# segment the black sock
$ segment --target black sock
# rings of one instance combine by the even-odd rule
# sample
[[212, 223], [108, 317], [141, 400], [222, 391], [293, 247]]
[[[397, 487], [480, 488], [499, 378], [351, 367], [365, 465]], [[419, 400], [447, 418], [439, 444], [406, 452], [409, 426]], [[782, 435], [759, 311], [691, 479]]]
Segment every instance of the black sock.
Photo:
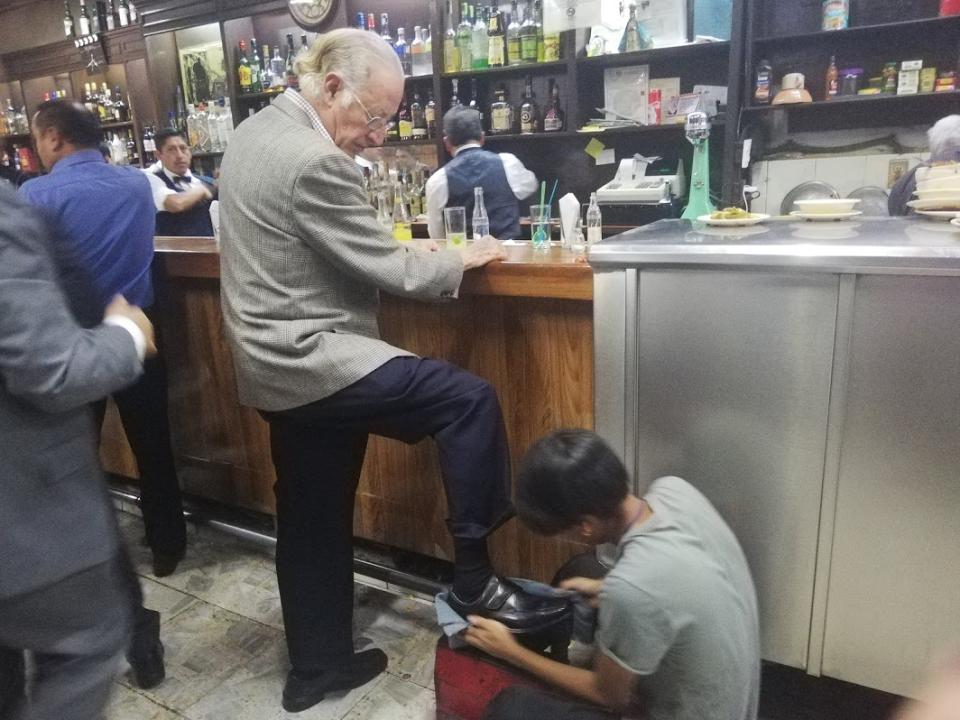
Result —
[[455, 556], [454, 579], [452, 591], [457, 598], [466, 604], [472, 602], [480, 597], [490, 577], [494, 574], [488, 551], [486, 539], [472, 539], [454, 538]]

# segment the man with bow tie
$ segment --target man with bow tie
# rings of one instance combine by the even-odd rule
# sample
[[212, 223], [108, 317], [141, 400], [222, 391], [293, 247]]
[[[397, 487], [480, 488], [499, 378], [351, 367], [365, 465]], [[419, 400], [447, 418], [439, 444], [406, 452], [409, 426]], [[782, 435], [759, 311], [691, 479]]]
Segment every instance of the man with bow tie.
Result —
[[209, 212], [210, 203], [216, 197], [217, 188], [212, 179], [192, 174], [190, 168], [192, 153], [188, 143], [182, 133], [174, 129], [167, 129], [157, 133], [155, 140], [160, 168], [148, 172], [157, 213], [156, 222], [156, 234], [163, 236], [195, 236], [212, 237], [214, 234]]

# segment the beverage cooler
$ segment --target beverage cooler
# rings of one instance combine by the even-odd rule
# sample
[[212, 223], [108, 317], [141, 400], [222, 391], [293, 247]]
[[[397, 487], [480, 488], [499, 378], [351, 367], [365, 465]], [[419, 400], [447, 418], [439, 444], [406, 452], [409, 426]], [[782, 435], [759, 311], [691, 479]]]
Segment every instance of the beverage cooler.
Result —
[[781, 222], [733, 231], [668, 219], [605, 240], [589, 250], [594, 274], [595, 411], [597, 431], [620, 453], [640, 488], [664, 474], [683, 476], [708, 496], [734, 530], [748, 557], [760, 600], [763, 658], [889, 692], [912, 693], [941, 644], [960, 639], [955, 610], [960, 593], [960, 568], [954, 558], [960, 535], [960, 247], [945, 227], [924, 221], [884, 220], [824, 225]]

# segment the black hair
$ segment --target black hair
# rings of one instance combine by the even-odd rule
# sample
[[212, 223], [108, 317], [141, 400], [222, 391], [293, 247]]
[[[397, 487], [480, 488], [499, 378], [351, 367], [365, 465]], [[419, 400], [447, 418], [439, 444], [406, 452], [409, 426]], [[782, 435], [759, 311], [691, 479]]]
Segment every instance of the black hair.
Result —
[[442, 120], [444, 134], [452, 146], [458, 147], [472, 141], [481, 141], [483, 134], [480, 113], [475, 109], [459, 105], [455, 105], [446, 112]]
[[39, 106], [34, 121], [34, 125], [41, 133], [50, 128], [55, 128], [64, 140], [79, 148], [90, 149], [97, 148], [102, 140], [102, 135], [99, 118], [84, 107], [72, 100], [62, 99], [44, 101]]
[[174, 137], [178, 137], [182, 139], [186, 142], [186, 137], [183, 132], [175, 128], [166, 128], [156, 133], [154, 140], [157, 151], [162, 151], [162, 149], [167, 140]]
[[574, 526], [588, 514], [603, 519], [613, 518], [629, 492], [627, 470], [612, 450], [595, 432], [579, 429], [565, 429], [552, 432], [535, 443], [527, 452], [521, 462], [516, 481], [517, 510], [521, 521], [537, 533], [545, 535], [555, 535]]

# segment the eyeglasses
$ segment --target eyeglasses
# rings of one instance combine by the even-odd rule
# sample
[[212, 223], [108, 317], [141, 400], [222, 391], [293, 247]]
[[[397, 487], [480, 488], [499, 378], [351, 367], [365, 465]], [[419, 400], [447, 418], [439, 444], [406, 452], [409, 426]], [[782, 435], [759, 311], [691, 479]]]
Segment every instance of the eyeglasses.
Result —
[[367, 117], [367, 126], [370, 131], [375, 132], [388, 131], [392, 129], [396, 124], [394, 120], [388, 118], [384, 118], [380, 116], [373, 116], [359, 98], [356, 92], [350, 89], [350, 93], [353, 99], [361, 108]]

